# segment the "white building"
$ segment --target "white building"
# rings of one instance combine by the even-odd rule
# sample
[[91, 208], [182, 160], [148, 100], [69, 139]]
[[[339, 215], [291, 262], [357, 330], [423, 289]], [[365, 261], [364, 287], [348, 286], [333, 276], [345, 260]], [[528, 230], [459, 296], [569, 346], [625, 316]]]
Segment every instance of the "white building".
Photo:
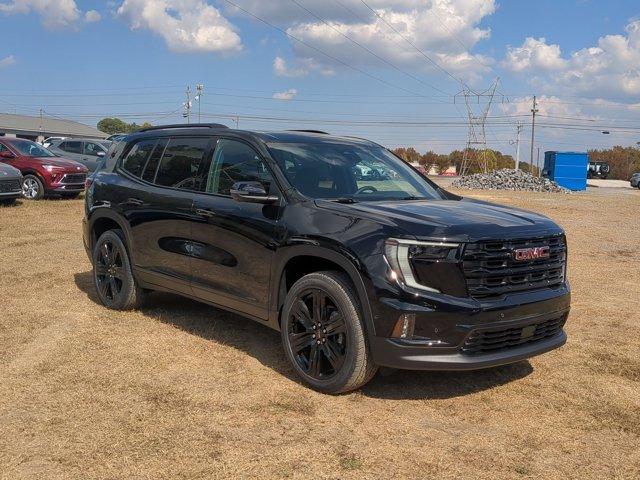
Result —
[[29, 116], [13, 114], [0, 113], [0, 136], [5, 136], [23, 138], [37, 141], [41, 141], [48, 137], [53, 136], [91, 138], [106, 138], [106, 134], [93, 127], [80, 123], [74, 121], [43, 116]]

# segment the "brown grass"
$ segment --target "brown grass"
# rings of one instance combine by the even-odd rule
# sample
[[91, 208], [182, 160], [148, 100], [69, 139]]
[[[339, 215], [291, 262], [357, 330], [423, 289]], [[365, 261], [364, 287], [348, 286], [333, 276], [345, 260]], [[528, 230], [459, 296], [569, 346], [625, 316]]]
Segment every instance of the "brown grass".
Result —
[[43, 201], [0, 210], [0, 478], [62, 478], [450, 478], [496, 479], [527, 478], [640, 478], [640, 231], [638, 225], [639, 195], [591, 194], [555, 195], [476, 191], [473, 195], [549, 214], [568, 230], [573, 307], [567, 326], [570, 341], [564, 348], [519, 364], [480, 372], [458, 373], [401, 372], [376, 378], [359, 392], [335, 397], [318, 394], [301, 386], [283, 357], [277, 333], [243, 318], [174, 296], [155, 295], [153, 307], [130, 313], [111, 312], [96, 304], [80, 231], [82, 201]]

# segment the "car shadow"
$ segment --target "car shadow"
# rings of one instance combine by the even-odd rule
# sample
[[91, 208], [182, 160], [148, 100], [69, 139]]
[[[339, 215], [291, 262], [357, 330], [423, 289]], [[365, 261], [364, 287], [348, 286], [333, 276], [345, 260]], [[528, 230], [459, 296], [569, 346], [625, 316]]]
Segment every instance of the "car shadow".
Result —
[[[269, 368], [294, 381], [299, 381], [295, 371], [288, 363], [282, 348], [279, 333], [257, 322], [212, 306], [176, 295], [164, 293], [151, 293], [147, 306], [138, 310], [151, 319], [171, 325], [193, 335], [238, 349], [253, 357]], [[534, 371], [529, 361], [522, 361], [515, 364], [469, 372], [381, 371], [359, 391], [368, 397], [383, 399], [444, 399], [453, 398], [493, 388], [525, 377]], [[93, 284], [92, 272], [83, 272], [74, 274], [76, 286], [94, 302], [100, 303]]]

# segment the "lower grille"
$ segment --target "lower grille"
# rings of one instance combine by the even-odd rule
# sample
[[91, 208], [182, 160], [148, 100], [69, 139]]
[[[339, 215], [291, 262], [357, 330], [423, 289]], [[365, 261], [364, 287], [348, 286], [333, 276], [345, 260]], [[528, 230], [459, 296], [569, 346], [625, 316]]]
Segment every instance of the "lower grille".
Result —
[[517, 327], [497, 329], [480, 329], [472, 331], [465, 341], [461, 349], [461, 353], [469, 355], [495, 352], [533, 343], [545, 340], [558, 334], [562, 329], [566, 320], [566, 315], [557, 318], [527, 325]]
[[66, 174], [62, 179], [60, 183], [65, 184], [84, 184], [84, 183], [86, 179], [86, 174]]
[[6, 193], [18, 191], [21, 191], [22, 187], [19, 179], [13, 179], [9, 180], [0, 180], [0, 193]]

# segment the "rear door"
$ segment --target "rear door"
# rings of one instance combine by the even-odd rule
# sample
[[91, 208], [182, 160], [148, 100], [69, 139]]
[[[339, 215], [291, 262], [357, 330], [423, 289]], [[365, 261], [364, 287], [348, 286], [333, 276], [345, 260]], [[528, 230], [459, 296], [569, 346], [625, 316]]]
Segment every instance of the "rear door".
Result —
[[268, 317], [270, 269], [274, 253], [280, 206], [239, 202], [232, 199], [230, 195], [231, 186], [237, 181], [259, 181], [269, 194], [282, 196], [266, 164], [256, 150], [248, 144], [236, 139], [218, 138], [211, 165], [201, 186], [202, 193], [194, 195], [194, 208], [195, 218], [192, 224], [193, 245], [191, 254], [192, 262], [193, 289], [195, 295], [208, 301], [227, 306], [241, 312], [263, 319]]
[[58, 148], [62, 152], [55, 152], [60, 154], [65, 157], [81, 163], [89, 168], [86, 161], [83, 161], [83, 142], [76, 140], [66, 140], [59, 144]]
[[131, 227], [134, 263], [137, 275], [146, 282], [191, 295], [190, 278], [191, 274], [190, 251], [193, 188], [199, 185], [199, 173], [209, 165], [211, 139], [204, 137], [177, 137], [173, 138], [145, 139], [132, 146], [122, 162], [122, 170], [133, 180], [120, 199], [123, 211]]

